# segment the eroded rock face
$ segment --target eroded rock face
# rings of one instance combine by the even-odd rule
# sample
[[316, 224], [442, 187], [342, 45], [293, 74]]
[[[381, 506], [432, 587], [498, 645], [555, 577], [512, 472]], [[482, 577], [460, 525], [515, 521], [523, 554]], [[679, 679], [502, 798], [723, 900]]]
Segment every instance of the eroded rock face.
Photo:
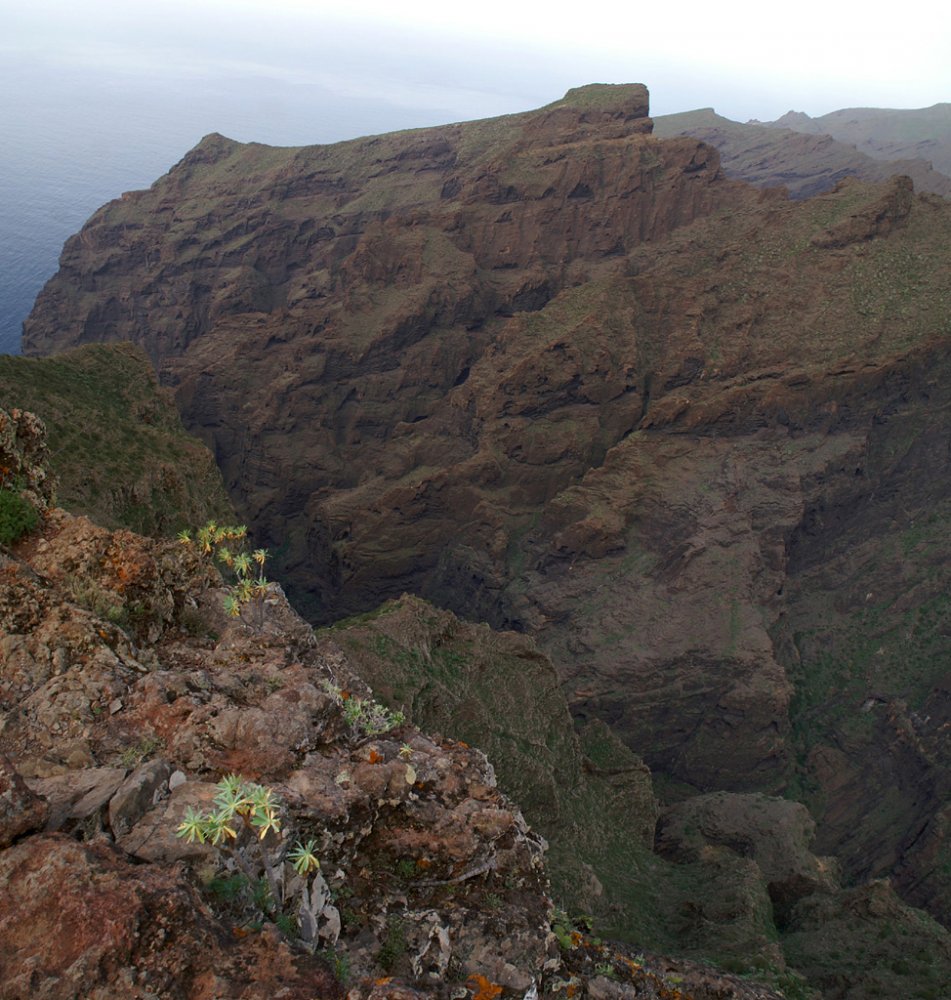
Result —
[[[799, 207], [723, 182], [706, 147], [650, 138], [644, 95], [637, 87], [571, 93], [550, 109], [506, 119], [295, 151], [267, 151], [211, 137], [152, 189], [106, 207], [70, 246], [28, 326], [27, 350], [119, 336], [141, 341], [172, 382], [186, 418], [210, 442], [243, 511], [264, 539], [287, 548], [284, 574], [305, 612], [322, 621], [371, 608], [407, 589], [450, 605], [456, 612], [533, 632], [580, 691], [622, 685], [638, 695], [613, 704], [598, 693], [578, 708], [612, 720], [637, 752], [681, 730], [693, 735], [661, 751], [650, 763], [707, 789], [731, 779], [740, 788], [778, 790], [787, 776], [788, 687], [769, 632], [781, 614], [787, 543], [821, 483], [858, 459], [902, 394], [899, 384], [941, 332], [946, 206], [913, 198], [906, 183], [883, 193], [855, 184]], [[684, 689], [678, 726], [651, 723], [656, 702]], [[267, 294], [231, 295], [252, 270]], [[635, 587], [634, 601], [595, 598]], [[920, 324], [901, 303], [913, 288]], [[715, 776], [704, 775], [704, 762], [723, 755]], [[111, 297], [136, 305], [110, 311]]]
[[49, 815], [49, 806], [46, 800], [29, 789], [8, 758], [0, 755], [0, 849], [10, 846], [14, 841], [25, 835], [44, 828]]
[[132, 864], [107, 843], [79, 843], [63, 835], [34, 836], [0, 854], [0, 877], [9, 888], [0, 920], [0, 965], [4, 972], [0, 993], [4, 998], [94, 998], [98, 1000], [136, 995], [175, 998], [209, 998], [225, 995], [265, 1000], [280, 982], [283, 996], [303, 1000], [318, 991], [329, 998], [343, 997], [345, 993], [324, 964], [308, 955], [294, 954], [275, 933], [263, 933], [246, 942], [229, 941], [188, 879], [174, 869]]

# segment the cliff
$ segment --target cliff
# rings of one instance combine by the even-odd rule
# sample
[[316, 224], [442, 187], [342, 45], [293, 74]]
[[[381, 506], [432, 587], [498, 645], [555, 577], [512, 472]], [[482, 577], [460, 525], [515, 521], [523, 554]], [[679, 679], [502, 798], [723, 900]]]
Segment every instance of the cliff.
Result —
[[[371, 610], [408, 590], [462, 616], [529, 635], [551, 661], [574, 718], [609, 730], [651, 769], [661, 804], [674, 811], [728, 792], [734, 815], [747, 815], [754, 796], [783, 794], [808, 806], [816, 820], [816, 854], [836, 856], [859, 895], [787, 913], [782, 929], [818, 947], [823, 935], [804, 922], [912, 904], [947, 922], [948, 642], [948, 265], [950, 205], [899, 177], [882, 186], [851, 181], [800, 203], [724, 179], [716, 152], [696, 140], [652, 138], [643, 87], [589, 88], [522, 116], [285, 151], [209, 137], [154, 186], [103, 208], [68, 245], [27, 326], [25, 348], [35, 353], [90, 340], [127, 338], [142, 344], [175, 394], [186, 423], [211, 445], [239, 511], [264, 543], [282, 550], [278, 571], [306, 616], [319, 624]], [[385, 634], [365, 668], [385, 679], [412, 650]], [[681, 911], [681, 935], [718, 922], [703, 905]], [[815, 982], [862, 976], [812, 956]], [[751, 889], [738, 913], [787, 903]], [[875, 880], [891, 878], [905, 903], [878, 900]], [[436, 711], [406, 678], [406, 697]], [[732, 854], [720, 877], [737, 885]], [[733, 855], [750, 856], [732, 832]], [[440, 711], [454, 712], [449, 684]]]

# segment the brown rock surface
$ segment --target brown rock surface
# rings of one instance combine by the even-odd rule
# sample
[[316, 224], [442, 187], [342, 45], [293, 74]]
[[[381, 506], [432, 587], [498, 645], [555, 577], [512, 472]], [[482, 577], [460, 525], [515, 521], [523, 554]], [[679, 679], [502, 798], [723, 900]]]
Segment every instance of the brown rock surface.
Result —
[[28, 787], [7, 757], [0, 755], [0, 849], [8, 847], [19, 838], [25, 835], [44, 828], [49, 816], [49, 807], [47, 802]]
[[0, 883], [7, 887], [0, 919], [0, 996], [7, 1000], [33, 999], [108, 1000], [121, 997], [200, 998], [204, 1000], [225, 996], [258, 1000], [278, 996], [296, 1000], [313, 997], [316, 990], [329, 999], [345, 995], [323, 963], [307, 955], [294, 955], [283, 941], [260, 934], [247, 942], [229, 941], [194, 888], [180, 871], [132, 864], [108, 843], [78, 843], [62, 835], [32, 837], [0, 853]]

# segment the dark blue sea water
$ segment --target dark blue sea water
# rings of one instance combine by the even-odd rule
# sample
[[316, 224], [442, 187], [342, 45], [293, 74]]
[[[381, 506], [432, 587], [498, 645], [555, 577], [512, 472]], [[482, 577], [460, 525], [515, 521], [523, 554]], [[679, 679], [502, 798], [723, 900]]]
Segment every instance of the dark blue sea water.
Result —
[[[422, 80], [403, 79], [399, 86], [373, 85], [382, 67], [368, 65], [373, 53], [366, 53], [361, 64], [330, 66], [332, 52], [311, 67], [298, 51], [295, 62], [283, 63], [276, 52], [256, 51], [257, 62], [231, 53], [204, 60], [193, 52], [119, 45], [68, 53], [42, 46], [5, 47], [0, 38], [0, 353], [18, 353], [23, 323], [39, 290], [55, 271], [62, 245], [98, 207], [126, 191], [147, 187], [208, 133], [216, 131], [238, 140], [290, 145], [330, 142], [362, 135], [522, 110], [540, 102], [533, 95], [503, 94], [452, 87], [452, 67], [442, 67], [444, 84], [438, 94]], [[244, 52], [256, 49], [250, 40]]]

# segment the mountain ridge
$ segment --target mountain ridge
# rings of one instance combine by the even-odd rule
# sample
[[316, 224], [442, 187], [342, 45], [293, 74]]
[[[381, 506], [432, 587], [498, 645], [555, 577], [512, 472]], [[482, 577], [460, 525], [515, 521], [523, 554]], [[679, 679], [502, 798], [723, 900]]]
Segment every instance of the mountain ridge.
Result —
[[[690, 135], [714, 145], [721, 154], [726, 175], [763, 187], [785, 186], [793, 198], [805, 198], [830, 190], [845, 177], [855, 176], [867, 181], [880, 182], [895, 174], [910, 175], [917, 189], [951, 197], [951, 159], [940, 158], [941, 145], [930, 139], [927, 147], [890, 145], [877, 138], [881, 123], [878, 116], [872, 116], [864, 134], [855, 123], [836, 129], [837, 115], [845, 116], [851, 112], [840, 112], [814, 119], [800, 112], [791, 112], [774, 122], [750, 121], [744, 124], [725, 118], [710, 108], [657, 117], [654, 133], [661, 136]], [[951, 121], [950, 117], [944, 129], [951, 150]], [[939, 153], [939, 163], [932, 163], [934, 151]]]

